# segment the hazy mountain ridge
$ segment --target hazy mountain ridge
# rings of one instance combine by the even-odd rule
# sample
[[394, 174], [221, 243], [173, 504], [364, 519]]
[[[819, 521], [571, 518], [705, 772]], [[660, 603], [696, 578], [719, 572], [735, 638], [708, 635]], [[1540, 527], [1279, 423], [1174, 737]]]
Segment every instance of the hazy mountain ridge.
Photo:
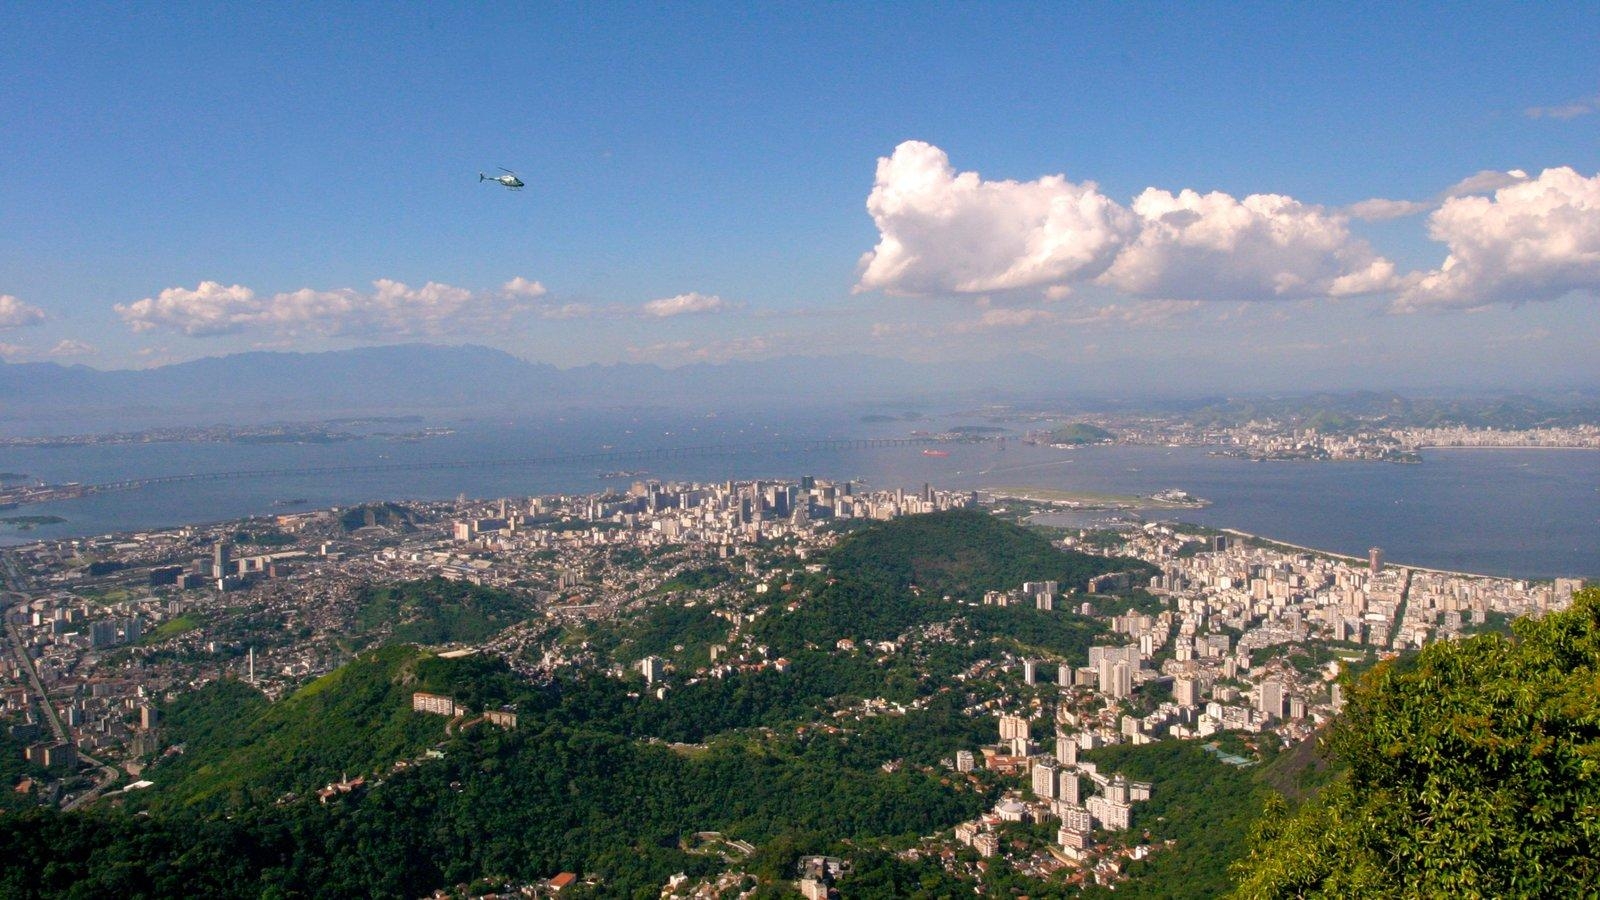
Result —
[[659, 403], [670, 405], [753, 404], [811, 399], [840, 400], [897, 399], [964, 382], [960, 368], [861, 357], [803, 358], [692, 364], [670, 369], [651, 364], [592, 364], [569, 369], [524, 360], [491, 347], [412, 344], [312, 353], [258, 351], [203, 359], [143, 370], [104, 370], [47, 363], [0, 364], [0, 421], [83, 420], [280, 420], [339, 414], [404, 411], [521, 412], [600, 404]]
[[1002, 362], [918, 362], [860, 355], [794, 356], [667, 367], [648, 363], [590, 364], [564, 369], [484, 346], [404, 344], [319, 352], [254, 351], [143, 369], [106, 370], [50, 362], [0, 363], [0, 429], [40, 433], [72, 433], [173, 424], [239, 424], [320, 419], [334, 416], [426, 413], [457, 416], [502, 416], [604, 406], [658, 406], [691, 408], [836, 406], [851, 403], [915, 404], [920, 402], [1073, 404], [1086, 411], [1182, 412], [1204, 422], [1241, 422], [1262, 417], [1293, 421], [1316, 419], [1315, 424], [1333, 431], [1362, 419], [1390, 424], [1461, 424], [1506, 427], [1567, 424], [1593, 419], [1600, 397], [1592, 389], [1537, 392], [1447, 392], [1437, 399], [1409, 399], [1389, 391], [1298, 391], [1218, 396], [1214, 386], [1173, 386], [1155, 393], [1111, 387], [1104, 372], [1077, 371], [1070, 362], [1020, 354]]

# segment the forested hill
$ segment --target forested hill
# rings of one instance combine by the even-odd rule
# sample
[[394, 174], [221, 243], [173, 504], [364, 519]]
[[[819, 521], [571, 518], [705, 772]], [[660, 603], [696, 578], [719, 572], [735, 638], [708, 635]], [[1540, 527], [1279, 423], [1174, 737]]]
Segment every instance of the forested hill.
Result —
[[1113, 571], [1128, 571], [1148, 576], [1157, 570], [1139, 560], [1110, 558], [1060, 550], [1042, 534], [976, 510], [953, 510], [945, 512], [901, 517], [850, 534], [829, 557], [830, 571], [835, 575], [898, 588], [916, 588], [926, 596], [967, 601], [980, 600], [985, 591], [1015, 589], [1025, 581], [1057, 581], [1062, 590], [1083, 589], [1090, 578]]
[[[1098, 623], [1067, 610], [1041, 611], [1030, 606], [974, 606], [988, 590], [1014, 590], [1027, 581], [1058, 581], [1061, 592], [1083, 588], [1092, 577], [1111, 572], [1131, 572], [1143, 579], [1155, 570], [1139, 560], [1103, 557], [1059, 550], [1042, 534], [970, 509], [900, 517], [868, 526], [846, 536], [828, 556], [824, 575], [794, 583], [806, 600], [795, 608], [760, 618], [756, 635], [780, 652], [793, 653], [805, 647], [830, 647], [838, 640], [892, 641], [914, 628], [962, 618], [986, 641], [1003, 641], [1015, 650], [1083, 665], [1089, 644], [1104, 630]], [[951, 674], [924, 660], [925, 674]]]
[[396, 645], [369, 652], [271, 705], [257, 690], [237, 681], [220, 681], [183, 696], [164, 707], [166, 740], [185, 749], [156, 765], [149, 773], [160, 785], [142, 798], [158, 806], [234, 806], [247, 802], [270, 803], [293, 791], [302, 794], [343, 776], [379, 771], [397, 760], [418, 755], [444, 737], [445, 718], [412, 714], [410, 697], [415, 690], [453, 694], [478, 707], [508, 701], [511, 690], [504, 665], [493, 659], [475, 657], [443, 659], [411, 646]]

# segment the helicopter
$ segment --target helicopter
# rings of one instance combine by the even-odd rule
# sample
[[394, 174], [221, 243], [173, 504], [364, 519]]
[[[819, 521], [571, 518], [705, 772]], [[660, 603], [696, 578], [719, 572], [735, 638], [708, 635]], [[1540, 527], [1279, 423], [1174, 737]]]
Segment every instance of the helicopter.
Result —
[[489, 181], [494, 182], [514, 191], [522, 189], [525, 185], [518, 175], [511, 170], [499, 167], [505, 174], [491, 177], [479, 172], [479, 182]]

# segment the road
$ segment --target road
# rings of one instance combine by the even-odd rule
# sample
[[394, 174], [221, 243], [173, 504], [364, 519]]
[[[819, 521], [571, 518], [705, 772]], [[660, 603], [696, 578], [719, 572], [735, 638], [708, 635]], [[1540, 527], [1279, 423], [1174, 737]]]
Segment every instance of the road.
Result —
[[1391, 638], [1391, 648], [1397, 650], [1404, 649], [1405, 644], [1402, 638], [1401, 628], [1404, 622], [1409, 602], [1409, 593], [1411, 588], [1412, 574], [1411, 568], [1403, 569], [1403, 579], [1399, 603], [1396, 609], [1393, 622], [1393, 632]]

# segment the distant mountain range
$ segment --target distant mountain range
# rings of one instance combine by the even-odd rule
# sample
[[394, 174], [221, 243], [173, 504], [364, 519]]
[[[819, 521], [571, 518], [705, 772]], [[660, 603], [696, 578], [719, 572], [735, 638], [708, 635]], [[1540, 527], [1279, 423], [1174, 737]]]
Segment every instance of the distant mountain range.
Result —
[[909, 401], [939, 395], [983, 399], [985, 392], [1019, 389], [1023, 382], [986, 364], [925, 364], [858, 356], [693, 364], [671, 369], [645, 364], [589, 365], [567, 369], [523, 360], [502, 351], [486, 347], [410, 344], [313, 353], [253, 352], [209, 358], [143, 370], [105, 370], [48, 363], [0, 364], [0, 425], [40, 427], [50, 423], [74, 423], [72, 430], [143, 423], [293, 420], [337, 415], [423, 412], [500, 415], [599, 405], [742, 406], [816, 404], [858, 401]]
[[[1538, 399], [1507, 392], [1469, 394], [1466, 406], [1449, 399], [1414, 403], [1391, 393], [1319, 390], [1284, 394], [1251, 394], [1251, 386], [1222, 376], [1205, 382], [1165, 378], [1157, 367], [1142, 370], [1018, 354], [993, 362], [917, 362], [859, 355], [797, 356], [665, 368], [654, 364], [594, 364], [564, 369], [483, 346], [406, 344], [312, 353], [250, 352], [139, 370], [104, 370], [53, 363], [0, 364], [0, 434], [63, 434], [187, 424], [245, 425], [349, 416], [419, 414], [440, 417], [517, 416], [587, 408], [784, 409], [861, 404], [865, 411], [901, 412], [928, 404], [1034, 404], [1083, 410], [1182, 410], [1206, 421], [1306, 415], [1391, 416], [1393, 422], [1428, 423], [1434, 420], [1505, 427], [1591, 421], [1600, 399], [1594, 390], [1544, 392]], [[1242, 389], [1244, 399], [1224, 399]]]

